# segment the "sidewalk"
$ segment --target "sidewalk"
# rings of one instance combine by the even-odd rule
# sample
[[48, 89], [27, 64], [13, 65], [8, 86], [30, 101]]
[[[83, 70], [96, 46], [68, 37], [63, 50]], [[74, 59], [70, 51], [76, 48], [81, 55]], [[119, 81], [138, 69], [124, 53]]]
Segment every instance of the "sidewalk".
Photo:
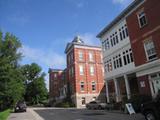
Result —
[[43, 118], [39, 116], [36, 112], [33, 111], [33, 108], [27, 108], [27, 112], [11, 113], [10, 116], [9, 115], [8, 120], [45, 120]]

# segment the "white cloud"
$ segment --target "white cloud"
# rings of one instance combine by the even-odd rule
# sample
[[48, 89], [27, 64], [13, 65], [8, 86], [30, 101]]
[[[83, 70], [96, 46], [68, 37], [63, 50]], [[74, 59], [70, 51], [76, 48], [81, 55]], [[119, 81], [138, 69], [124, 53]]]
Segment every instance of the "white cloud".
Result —
[[126, 6], [134, 0], [113, 0], [111, 1], [115, 4], [121, 4], [122, 6]]
[[30, 61], [32, 61], [40, 64], [44, 66], [51, 67], [55, 66], [53, 67], [55, 68], [61, 68], [65, 66], [65, 57], [62, 55], [55, 52], [51, 50], [50, 51], [34, 48], [32, 48], [28, 46], [24, 45], [25, 46], [22, 46], [21, 50], [20, 50], [24, 56], [24, 57]]
[[85, 34], [81, 34], [79, 35], [85, 43], [89, 45], [93, 45], [100, 46], [100, 42], [99, 39], [97, 39], [95, 34], [87, 33], [83, 33]]

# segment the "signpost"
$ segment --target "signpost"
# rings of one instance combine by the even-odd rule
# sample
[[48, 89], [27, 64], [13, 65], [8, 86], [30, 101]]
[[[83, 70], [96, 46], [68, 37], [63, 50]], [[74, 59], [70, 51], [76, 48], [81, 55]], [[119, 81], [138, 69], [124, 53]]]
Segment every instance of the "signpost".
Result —
[[135, 111], [131, 103], [126, 103], [128, 104], [125, 104], [128, 111], [130, 115], [133, 114], [135, 114]]

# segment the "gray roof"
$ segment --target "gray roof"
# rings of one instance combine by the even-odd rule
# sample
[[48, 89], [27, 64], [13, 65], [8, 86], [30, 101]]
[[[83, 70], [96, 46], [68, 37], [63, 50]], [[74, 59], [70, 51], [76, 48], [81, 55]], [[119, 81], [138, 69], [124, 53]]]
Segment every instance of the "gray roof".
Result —
[[118, 15], [115, 19], [102, 30], [96, 37], [100, 38], [101, 37], [110, 29], [118, 22], [124, 17], [132, 10], [138, 5], [145, 0], [134, 0], [131, 4]]
[[67, 53], [70, 48], [73, 48], [71, 47], [75, 45], [82, 46], [90, 47], [97, 48], [102, 48], [99, 46], [89, 45], [85, 44], [83, 40], [78, 36], [76, 36], [73, 40], [73, 41], [68, 43], [65, 49], [65, 53]]
[[56, 72], [63, 71], [62, 69], [55, 69], [49, 68], [49, 69], [48, 73], [52, 72]]

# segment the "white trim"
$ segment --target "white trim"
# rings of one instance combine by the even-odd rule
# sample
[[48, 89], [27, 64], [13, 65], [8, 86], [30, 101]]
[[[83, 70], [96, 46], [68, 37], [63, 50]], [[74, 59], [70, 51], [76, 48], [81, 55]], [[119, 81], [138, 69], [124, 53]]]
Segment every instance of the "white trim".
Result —
[[159, 59], [157, 60], [156, 60], [152, 62], [150, 62], [146, 64], [136, 67], [136, 72], [135, 70], [137, 77], [142, 76], [149, 74], [156, 73], [154, 72], [159, 72], [160, 70], [160, 59]]
[[151, 78], [152, 77], [148, 76], [149, 84], [151, 92], [152, 97], [154, 97], [153, 87]]
[[[142, 28], [148, 24], [147, 18], [146, 17], [146, 13], [144, 12], [144, 8], [143, 8], [137, 12], [137, 17], [140, 29], [141, 28]], [[140, 22], [140, 19], [143, 17], [145, 17], [146, 23], [142, 26]], [[140, 13], [141, 15], [143, 11], [143, 14], [140, 18]]]
[[93, 50], [97, 50], [102, 51], [102, 48], [95, 47], [83, 46], [74, 45], [74, 48], [80, 48]]

